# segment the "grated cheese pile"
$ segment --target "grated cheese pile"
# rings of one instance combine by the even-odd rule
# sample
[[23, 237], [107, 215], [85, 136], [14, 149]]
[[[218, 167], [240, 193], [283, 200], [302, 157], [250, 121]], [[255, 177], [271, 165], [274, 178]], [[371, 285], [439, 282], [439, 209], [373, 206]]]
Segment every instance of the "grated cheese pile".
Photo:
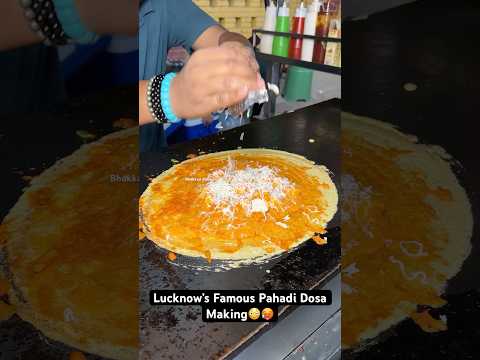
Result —
[[220, 209], [228, 217], [233, 218], [235, 207], [240, 206], [248, 216], [255, 212], [267, 213], [270, 204], [265, 199], [265, 195], [268, 194], [270, 199], [274, 201], [282, 200], [286, 196], [286, 191], [294, 188], [294, 186], [287, 178], [279, 176], [279, 169], [266, 166], [252, 167], [248, 166], [243, 169], [236, 169], [236, 161], [229, 158], [227, 165], [223, 168], [213, 172], [206, 178], [206, 190], [216, 209]]

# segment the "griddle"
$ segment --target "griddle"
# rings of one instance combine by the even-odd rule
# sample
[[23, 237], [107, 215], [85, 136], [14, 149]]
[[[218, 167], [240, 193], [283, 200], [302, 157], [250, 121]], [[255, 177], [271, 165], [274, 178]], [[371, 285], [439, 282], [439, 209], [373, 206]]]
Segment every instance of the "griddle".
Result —
[[[437, 359], [475, 359], [478, 352], [480, 309], [480, 264], [478, 260], [480, 253], [480, 174], [478, 144], [479, 125], [478, 118], [478, 96], [480, 92], [480, 51], [478, 46], [480, 9], [474, 2], [460, 1], [453, 3], [433, 1], [418, 1], [356, 21], [346, 20], [343, 24], [343, 45], [342, 110], [388, 122], [397, 126], [404, 132], [415, 135], [424, 143], [440, 145], [461, 164], [454, 169], [461, 183], [467, 191], [473, 210], [474, 228], [472, 239], [472, 251], [461, 270], [448, 284], [444, 296], [448, 302], [444, 307], [432, 311], [432, 316], [447, 315], [448, 330], [440, 333], [425, 333], [409, 319], [393, 327], [376, 339], [373, 345], [356, 352], [342, 352], [343, 359], [424, 359], [433, 357]], [[408, 92], [403, 89], [404, 84], [409, 82], [418, 85], [417, 91]]]
[[[150, 241], [143, 241], [140, 246], [141, 330], [141, 359], [158, 359], [155, 349], [161, 349], [162, 359], [213, 359], [225, 356], [234, 348], [241, 348], [246, 342], [268, 330], [275, 325], [268, 325], [260, 328], [258, 323], [202, 323], [200, 306], [161, 306], [151, 307], [148, 302], [148, 292], [152, 289], [214, 289], [218, 290], [235, 289], [307, 289], [319, 286], [339, 270], [340, 252], [340, 217], [338, 213], [328, 226], [328, 245], [319, 246], [311, 239], [295, 250], [261, 265], [254, 265], [222, 272], [200, 271], [179, 266], [167, 260], [165, 251], [158, 248]], [[334, 184], [340, 189], [340, 115], [339, 100], [333, 100], [265, 120], [261, 120], [206, 138], [174, 145], [161, 153], [141, 153], [140, 182], [140, 193], [145, 190], [151, 178], [160, 174], [173, 165], [172, 159], [179, 161], [185, 160], [189, 154], [209, 153], [241, 148], [270, 148], [296, 153], [327, 167], [332, 171]], [[239, 140], [243, 132], [243, 141]], [[312, 144], [309, 139], [316, 140]]]

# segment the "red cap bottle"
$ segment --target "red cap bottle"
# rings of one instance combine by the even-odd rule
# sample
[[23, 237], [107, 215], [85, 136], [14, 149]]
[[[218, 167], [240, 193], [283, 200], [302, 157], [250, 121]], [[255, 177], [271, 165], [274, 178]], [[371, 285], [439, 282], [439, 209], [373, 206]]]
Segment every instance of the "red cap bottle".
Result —
[[[306, 9], [302, 1], [296, 11], [295, 15], [293, 19], [292, 29], [292, 33], [300, 34], [304, 33], [305, 20], [306, 16]], [[303, 39], [299, 38], [291, 37], [289, 47], [289, 58], [296, 59], [300, 60], [301, 58]]]

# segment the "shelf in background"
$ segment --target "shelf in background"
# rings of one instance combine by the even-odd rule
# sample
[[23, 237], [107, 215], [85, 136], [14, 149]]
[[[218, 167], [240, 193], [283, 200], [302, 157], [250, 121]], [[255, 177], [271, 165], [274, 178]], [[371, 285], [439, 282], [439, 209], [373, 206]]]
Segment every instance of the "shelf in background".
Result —
[[[255, 49], [257, 59], [267, 62], [284, 64], [301, 67], [323, 72], [334, 74], [341, 75], [341, 67], [334, 66], [299, 60], [263, 53]], [[261, 29], [252, 29], [253, 39], [253, 47], [256, 48], [256, 42], [257, 34], [267, 34], [275, 36], [283, 36], [291, 38], [295, 38], [310, 39], [318, 41], [332, 42], [341, 43], [342, 39], [338, 38], [323, 37], [315, 35], [309, 35], [290, 32], [285, 32], [269, 31]]]
[[299, 60], [262, 53], [256, 50], [255, 53], [258, 60], [273, 63], [280, 63], [295, 66], [306, 68], [310, 69], [334, 74], [341, 75], [341, 68], [333, 66], [321, 64]]
[[254, 35], [258, 33], [263, 34], [267, 34], [277, 36], [281, 36], [291, 38], [295, 38], [310, 39], [320, 41], [332, 42], [336, 42], [340, 43], [342, 38], [325, 37], [314, 35], [310, 35], [298, 33], [290, 32], [266, 31], [268, 30], [253, 29], [252, 32]]

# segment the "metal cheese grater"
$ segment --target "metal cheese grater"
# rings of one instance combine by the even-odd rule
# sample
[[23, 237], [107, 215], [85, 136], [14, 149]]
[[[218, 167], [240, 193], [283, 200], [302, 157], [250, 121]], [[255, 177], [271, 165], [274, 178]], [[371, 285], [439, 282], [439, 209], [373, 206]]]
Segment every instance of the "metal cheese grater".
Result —
[[249, 110], [255, 104], [260, 104], [268, 102], [269, 98], [268, 94], [268, 90], [272, 91], [275, 95], [279, 95], [279, 88], [274, 84], [266, 83], [266, 87], [263, 89], [252, 91], [249, 92], [246, 99], [242, 102], [234, 105], [226, 109], [227, 114], [235, 117], [242, 116], [244, 112]]

